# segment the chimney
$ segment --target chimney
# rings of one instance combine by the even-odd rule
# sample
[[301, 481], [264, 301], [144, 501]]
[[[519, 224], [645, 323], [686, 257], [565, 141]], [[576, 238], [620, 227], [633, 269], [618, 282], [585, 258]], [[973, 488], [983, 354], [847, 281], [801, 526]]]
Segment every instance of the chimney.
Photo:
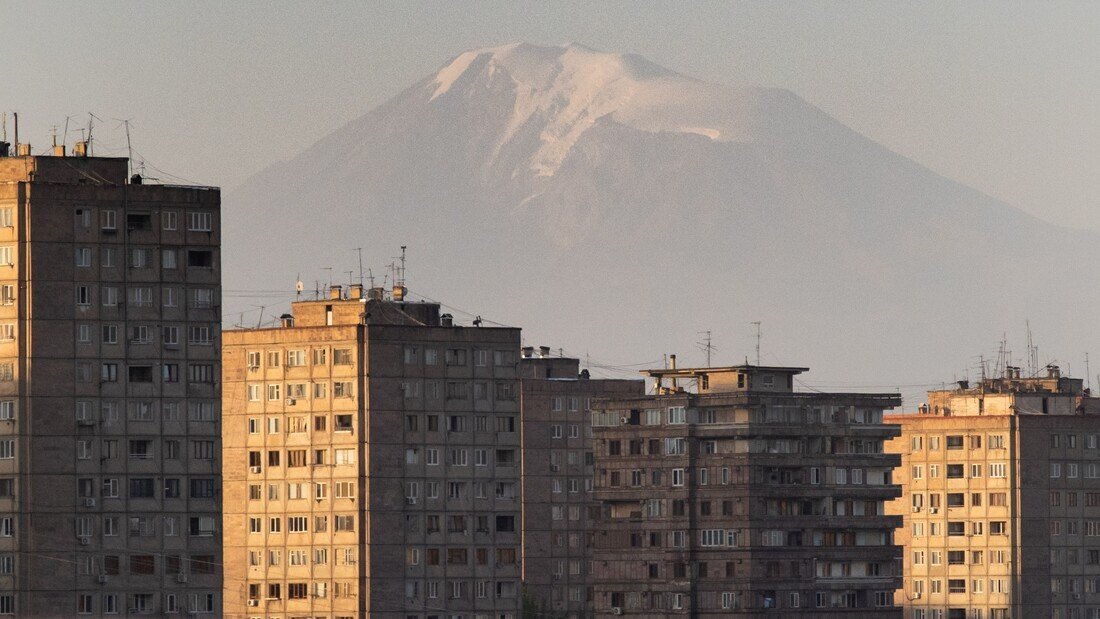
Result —
[[526, 346], [521, 348], [521, 358], [529, 359], [533, 358], [534, 348], [530, 346]]
[[331, 285], [330, 287], [329, 300], [340, 300], [342, 297], [342, 289], [341, 285]]
[[453, 316], [448, 313], [443, 313], [440, 318], [441, 326], [444, 327], [453, 327]]
[[958, 380], [957, 383], [960, 390], [965, 390], [969, 388], [969, 381], [967, 380]]
[[358, 300], [363, 298], [363, 288], [362, 284], [351, 284], [349, 287], [348, 298], [354, 300]]
[[55, 144], [53, 147], [53, 155], [57, 157], [66, 157], [66, 150], [64, 145], [59, 145]]
[[1055, 379], [1060, 379], [1060, 370], [1059, 366], [1051, 364], [1046, 367], [1048, 374], [1048, 378]]
[[4, 141], [0, 141], [0, 157], [8, 157], [10, 153], [10, 149], [11, 143]]
[[280, 321], [283, 328], [294, 328], [294, 318], [292, 314], [284, 314], [280, 316]]
[[31, 152], [32, 148], [30, 143], [23, 143], [21, 144], [17, 144], [17, 156], [24, 157], [31, 156]]
[[541, 358], [546, 358], [550, 357], [550, 352], [551, 350], [549, 346], [539, 346], [539, 353]]
[[87, 141], [79, 141], [74, 144], [73, 152], [73, 156], [78, 157], [87, 157]]
[[408, 291], [406, 287], [402, 285], [395, 285], [392, 290], [392, 297], [394, 301], [404, 301], [406, 295]]

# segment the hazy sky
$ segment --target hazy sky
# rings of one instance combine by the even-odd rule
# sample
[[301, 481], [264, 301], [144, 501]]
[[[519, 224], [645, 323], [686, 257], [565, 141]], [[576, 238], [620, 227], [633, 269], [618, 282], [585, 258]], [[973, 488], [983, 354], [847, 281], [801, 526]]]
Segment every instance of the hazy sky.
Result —
[[132, 119], [134, 148], [149, 164], [176, 177], [231, 188], [271, 162], [285, 158], [400, 91], [466, 49], [522, 40], [550, 45], [574, 41], [603, 50], [638, 53], [669, 68], [717, 83], [787, 87], [858, 131], [935, 170], [1052, 221], [1100, 229], [1100, 112], [1100, 3], [994, 2], [911, 3], [801, 2], [704, 3], [482, 2], [401, 3], [140, 2], [35, 2], [0, 0], [6, 58], [0, 64], [0, 109], [21, 111], [21, 140], [47, 147], [51, 125], [62, 127], [70, 115], [70, 141], [95, 112], [101, 154], [125, 154], [125, 141], [119, 119]]

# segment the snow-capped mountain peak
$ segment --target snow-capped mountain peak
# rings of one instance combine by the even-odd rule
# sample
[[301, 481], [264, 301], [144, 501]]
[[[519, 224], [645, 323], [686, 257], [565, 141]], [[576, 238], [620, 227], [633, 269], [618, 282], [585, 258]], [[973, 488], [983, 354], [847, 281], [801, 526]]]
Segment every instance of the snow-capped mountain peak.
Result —
[[459, 55], [436, 74], [429, 98], [432, 102], [442, 97], [475, 97], [476, 90], [499, 86], [504, 79], [514, 96], [514, 106], [492, 151], [493, 161], [521, 129], [535, 123], [538, 127], [538, 144], [529, 158], [530, 169], [540, 176], [552, 176], [581, 136], [603, 118], [646, 132], [692, 133], [721, 141], [749, 141], [753, 123], [746, 120], [753, 104], [755, 90], [736, 91], [682, 76], [637, 56], [602, 52], [575, 43], [560, 47], [544, 47], [520, 43], [474, 50]]

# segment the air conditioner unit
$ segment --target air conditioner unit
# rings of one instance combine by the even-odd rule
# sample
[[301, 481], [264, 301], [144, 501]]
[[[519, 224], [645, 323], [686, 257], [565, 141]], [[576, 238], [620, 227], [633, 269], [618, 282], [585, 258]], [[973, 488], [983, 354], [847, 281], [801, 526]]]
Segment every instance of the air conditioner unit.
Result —
[[921, 511], [921, 507], [917, 506], [914, 506], [911, 510], [915, 513], [917, 513]]
[[406, 497], [406, 503], [409, 505], [416, 505], [417, 503], [417, 498], [415, 497]]
[[91, 508], [95, 507], [96, 503], [96, 502], [95, 498], [84, 498], [83, 501], [83, 506], [86, 507]]
[[104, 574], [100, 574], [97, 579], [100, 584], [103, 584], [108, 582], [108, 576]]
[[611, 611], [613, 615], [622, 615], [623, 611], [621, 607], [612, 607]]
[[935, 514], [938, 513], [938, 508], [930, 508], [929, 511], [931, 514]]
[[[625, 416], [621, 416], [620, 419], [620, 423], [621, 425], [625, 425], [629, 423], [629, 418]], [[617, 614], [621, 614], [621, 612]]]
[[560, 465], [555, 464], [551, 464], [550, 467], [551, 472], [558, 472], [560, 469]]
[[259, 473], [262, 471], [262, 467], [258, 466], [254, 466], [250, 467], [250, 472], [253, 473]]
[[181, 583], [186, 583], [188, 580], [188, 575], [183, 573], [180, 573], [176, 575], [176, 582]]
[[915, 599], [919, 599], [922, 597], [922, 593], [920, 592], [916, 592], [915, 594], [914, 592], [912, 599], [917, 600]]
[[79, 543], [82, 545], [89, 545], [90, 541], [90, 538], [86, 536], [81, 536], [79, 539]]
[[1073, 595], [1073, 599], [1076, 600], [1080, 600], [1081, 598], [1081, 594], [1079, 593], [1074, 593]]
[[249, 601], [248, 599], [247, 605], [251, 607], [254, 607], [259, 605], [259, 600], [254, 599], [250, 599]]
[[295, 405], [296, 403], [296, 399], [294, 398], [286, 398], [286, 402], [285, 400], [286, 405]]

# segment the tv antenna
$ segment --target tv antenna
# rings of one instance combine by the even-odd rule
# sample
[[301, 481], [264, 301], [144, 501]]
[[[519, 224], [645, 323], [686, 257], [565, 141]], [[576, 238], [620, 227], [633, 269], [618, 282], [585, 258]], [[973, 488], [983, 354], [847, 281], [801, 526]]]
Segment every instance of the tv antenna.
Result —
[[403, 286], [405, 285], [406, 271], [406, 252], [407, 246], [403, 245], [401, 246], [400, 267], [400, 283], [397, 285]]
[[133, 156], [130, 133], [130, 125], [129, 118], [123, 121], [125, 132], [127, 145], [128, 159], [127, 163], [129, 168], [130, 176], [133, 177]]
[[368, 268], [368, 276], [371, 288], [375, 288], [375, 276], [374, 278], [372, 269]]
[[696, 344], [699, 349], [705, 352], [706, 356], [706, 367], [712, 367], [712, 353], [718, 349], [712, 345], [712, 331], [708, 330], [698, 333], [705, 336], [702, 342], [697, 342]]
[[755, 325], [756, 331], [756, 365], [760, 366], [761, 360], [760, 362], [761, 339], [762, 335], [761, 330], [762, 321], [754, 321], [750, 323]]
[[[358, 252], [359, 274], [359, 283], [361, 287], [364, 282], [363, 272], [362, 251], [363, 247], [359, 247], [354, 249]], [[373, 288], [373, 282], [372, 285]]]

